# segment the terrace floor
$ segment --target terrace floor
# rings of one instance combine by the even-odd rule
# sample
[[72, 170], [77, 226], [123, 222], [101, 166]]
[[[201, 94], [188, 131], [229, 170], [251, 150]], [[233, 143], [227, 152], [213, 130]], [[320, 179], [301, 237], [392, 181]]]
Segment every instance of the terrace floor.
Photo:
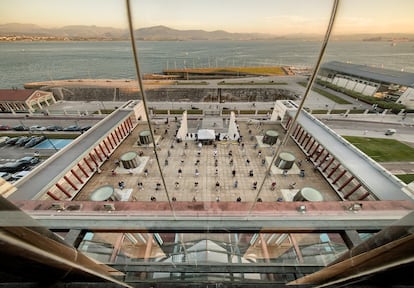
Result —
[[[303, 187], [311, 187], [317, 190], [322, 194], [325, 201], [335, 201], [339, 199], [333, 190], [318, 172], [314, 172], [312, 164], [306, 162], [303, 152], [289, 139], [281, 152], [288, 152], [294, 155], [296, 159], [292, 168], [287, 171], [287, 175], [283, 175], [283, 171], [273, 165], [266, 178], [266, 172], [281, 141], [285, 134], [281, 126], [274, 124], [263, 124], [243, 122], [238, 122], [240, 133], [243, 137], [242, 144], [235, 141], [217, 141], [215, 145], [204, 145], [200, 148], [195, 141], [185, 141], [177, 143], [174, 136], [179, 124], [173, 121], [157, 121], [152, 125], [155, 131], [156, 149], [158, 160], [165, 182], [162, 182], [153, 145], [137, 145], [140, 133], [148, 128], [148, 124], [139, 124], [128, 137], [102, 166], [100, 173], [94, 175], [73, 200], [80, 201], [88, 201], [96, 188], [106, 185], [111, 185], [124, 201], [159, 201], [203, 201], [207, 202], [216, 201], [235, 201], [239, 196], [242, 202], [252, 202], [259, 198], [264, 202], [269, 201], [291, 201], [294, 195]], [[125, 169], [117, 163], [123, 154], [132, 151], [142, 155], [137, 157], [138, 167], [131, 169]], [[276, 130], [279, 134], [279, 138], [276, 144], [272, 146], [262, 143], [262, 138], [267, 130]], [[122, 180], [125, 187], [121, 190], [118, 185]], [[276, 189], [271, 189], [271, 183], [276, 181]], [[300, 169], [305, 171], [305, 177], [300, 176]], [[253, 189], [253, 182], [257, 182], [257, 189]], [[141, 190], [138, 186], [139, 181], [143, 184]], [[146, 177], [144, 173], [145, 169], [149, 170]], [[252, 169], [254, 176], [249, 176]], [[179, 176], [179, 168], [183, 172]], [[235, 181], [239, 182], [235, 188]], [[231, 150], [232, 157], [228, 156]], [[298, 161], [302, 162], [299, 168]], [[113, 169], [117, 175], [112, 174]], [[217, 181], [221, 186], [216, 186]], [[229, 163], [233, 158], [233, 164]], [[235, 176], [231, 173], [235, 170]]]

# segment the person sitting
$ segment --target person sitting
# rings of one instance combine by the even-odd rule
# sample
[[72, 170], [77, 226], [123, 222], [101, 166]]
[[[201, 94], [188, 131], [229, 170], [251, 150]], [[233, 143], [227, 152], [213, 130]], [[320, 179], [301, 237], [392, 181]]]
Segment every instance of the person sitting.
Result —
[[257, 181], [255, 181], [254, 183], [253, 181], [252, 189], [255, 190], [257, 189]]
[[240, 196], [236, 199], [237, 202], [241, 202], [241, 200], [242, 200]]
[[158, 191], [161, 189], [161, 183], [156, 183], [156, 187], [155, 190]]
[[220, 186], [220, 183], [217, 181], [215, 185], [216, 187], [216, 191], [219, 190]]

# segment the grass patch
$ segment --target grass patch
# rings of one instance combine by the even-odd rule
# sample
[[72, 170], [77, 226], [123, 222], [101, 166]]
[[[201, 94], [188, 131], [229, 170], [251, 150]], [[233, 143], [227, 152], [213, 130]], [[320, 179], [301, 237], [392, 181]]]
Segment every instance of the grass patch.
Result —
[[391, 139], [377, 138], [360, 137], [350, 136], [345, 136], [343, 137], [374, 160], [378, 162], [383, 162], [414, 161], [414, 148], [407, 145], [396, 140]]
[[156, 114], [160, 114], [164, 115], [168, 114], [168, 110], [160, 110], [156, 109], [158, 110], [153, 110], [153, 113]]
[[399, 175], [394, 175], [397, 177], [402, 181], [407, 184], [408, 184], [414, 181], [414, 174], [403, 174]]
[[190, 109], [192, 110], [187, 110], [187, 114], [195, 114], [199, 115], [203, 114], [203, 110], [197, 109]]
[[366, 111], [363, 109], [351, 109], [353, 110], [349, 110], [349, 114], [362, 114]]
[[177, 80], [176, 85], [206, 85], [209, 84], [205, 81], [199, 82], [182, 82], [178, 81]]
[[334, 114], [343, 114], [348, 110], [344, 109], [334, 109], [336, 110], [331, 110], [331, 112], [329, 113]]
[[255, 114], [255, 111], [253, 110], [240, 110], [240, 112], [238, 113], [243, 114]]
[[192, 74], [217, 74], [240, 75], [240, 76], [247, 75], [286, 75], [285, 71], [279, 66], [270, 66], [272, 67], [260, 66], [256, 67], [252, 66], [253, 67], [229, 67], [207, 68], [194, 68], [178, 69], [174, 69], [164, 70], [164, 72], [168, 74], [181, 73], [185, 72]]
[[272, 114], [273, 111], [271, 110], [259, 110], [258, 109], [257, 114], [268, 114], [266, 113]]
[[314, 109], [316, 110], [311, 110], [311, 113], [314, 114], [327, 114], [328, 110]]
[[257, 82], [253, 81], [247, 82], [228, 82], [222, 81], [217, 84], [219, 85], [238, 85], [236, 86], [243, 85], [288, 85], [288, 83], [284, 82], [276, 82], [272, 81], [268, 82]]
[[[171, 111], [170, 109], [170, 114], [180, 114], [180, 115], [185, 111], [187, 111], [187, 114], [196, 114], [200, 115], [203, 114], [203, 110], [197, 109], [191, 109], [187, 110], [181, 109], [172, 109]], [[169, 113], [168, 112], [167, 110], [159, 110], [161, 111], [165, 111], [165, 114]], [[163, 114], [164, 113], [159, 113], [155, 111], [155, 113], [159, 114]]]

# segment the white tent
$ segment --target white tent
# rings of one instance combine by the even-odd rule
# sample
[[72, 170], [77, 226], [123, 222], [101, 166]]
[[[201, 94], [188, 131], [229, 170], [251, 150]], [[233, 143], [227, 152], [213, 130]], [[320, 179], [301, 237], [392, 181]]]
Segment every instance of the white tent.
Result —
[[215, 131], [210, 129], [201, 129], [199, 130], [198, 131], [198, 139], [201, 140], [215, 140]]

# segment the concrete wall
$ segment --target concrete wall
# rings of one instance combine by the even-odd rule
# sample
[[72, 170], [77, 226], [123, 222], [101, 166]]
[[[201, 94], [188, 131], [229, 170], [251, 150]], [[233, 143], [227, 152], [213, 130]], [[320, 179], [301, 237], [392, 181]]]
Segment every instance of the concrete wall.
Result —
[[[285, 89], [269, 88], [207, 88], [203, 87], [197, 88], [176, 88], [168, 87], [164, 88], [148, 89], [145, 93], [149, 102], [159, 101], [173, 102], [180, 101], [190, 101], [195, 102], [199, 101], [206, 102], [219, 102], [255, 101], [262, 102], [290, 99], [295, 100], [297, 95], [293, 92]], [[120, 101], [137, 100], [141, 99], [141, 93], [135, 88], [85, 88], [64, 87], [60, 88], [50, 88], [57, 100], [76, 101]]]

